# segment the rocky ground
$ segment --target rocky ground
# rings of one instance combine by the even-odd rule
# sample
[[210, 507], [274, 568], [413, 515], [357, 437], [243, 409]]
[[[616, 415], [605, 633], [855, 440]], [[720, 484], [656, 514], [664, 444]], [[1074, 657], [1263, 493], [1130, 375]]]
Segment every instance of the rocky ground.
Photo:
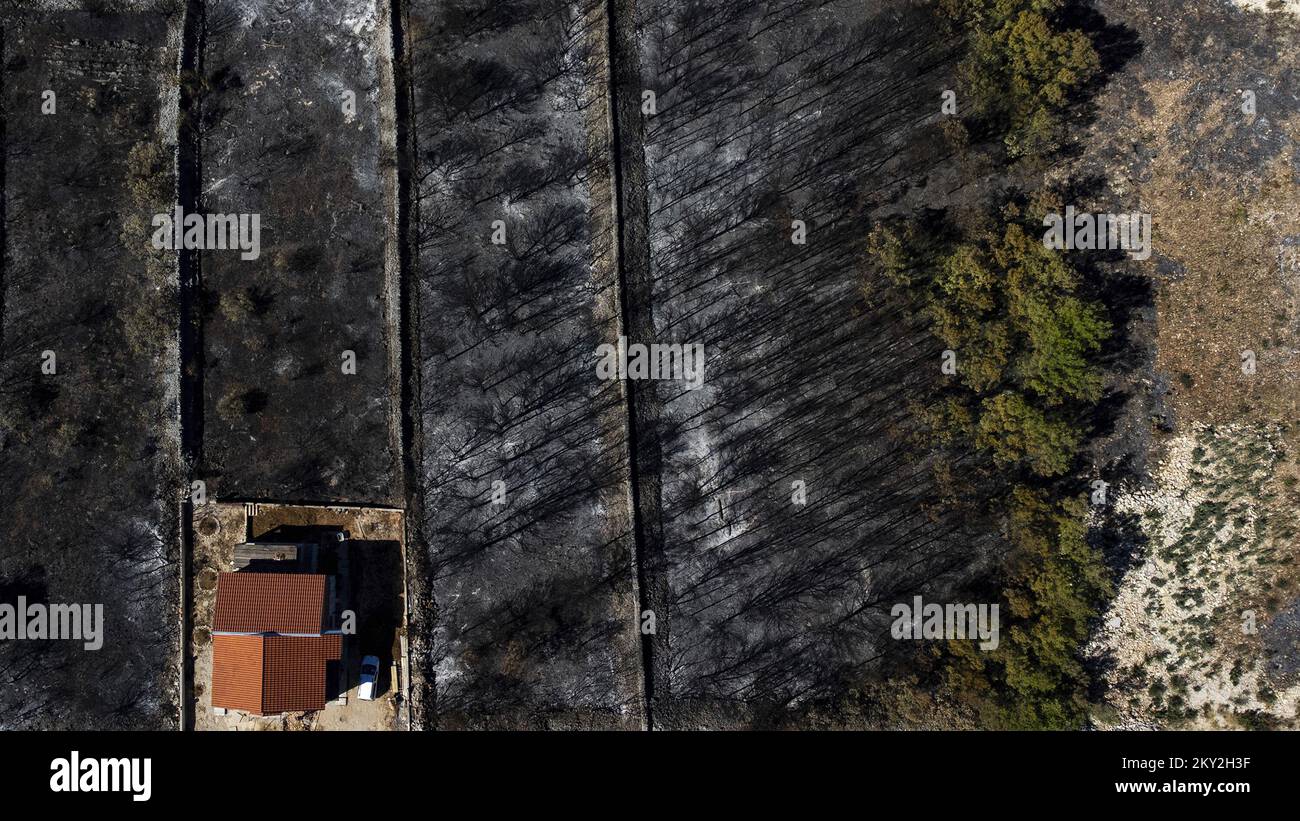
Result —
[[1300, 242], [1300, 100], [1295, 81], [1300, 64], [1300, 23], [1291, 4], [1109, 0], [1097, 6], [1109, 22], [1132, 29], [1143, 47], [1096, 99], [1096, 120], [1078, 139], [1081, 160], [1072, 170], [1106, 180], [1095, 205], [1147, 211], [1154, 216], [1155, 255], [1137, 271], [1151, 282], [1155, 299], [1151, 328], [1154, 357], [1140, 382], [1151, 401], [1150, 442], [1129, 455], [1141, 469], [1128, 473], [1117, 457], [1099, 467], [1126, 476], [1113, 512], [1137, 525], [1122, 548], [1128, 569], [1089, 649], [1102, 676], [1095, 719], [1100, 726], [1296, 726], [1297, 706], [1292, 666], [1298, 576], [1291, 560], [1296, 546], [1294, 468], [1300, 316], [1296, 287], [1300, 266], [1294, 247]]
[[1298, 501], [1294, 455], [1279, 426], [1228, 425], [1216, 427], [1195, 425], [1191, 431], [1171, 436], [1147, 486], [1117, 499], [1116, 512], [1137, 517], [1147, 540], [1107, 613], [1089, 651], [1106, 667], [1104, 706], [1097, 710], [1098, 721], [1119, 726], [1151, 724], [1228, 727], [1295, 722], [1300, 693], [1294, 665], [1295, 627], [1288, 618], [1296, 603], [1294, 567], [1297, 529], [1289, 512]]

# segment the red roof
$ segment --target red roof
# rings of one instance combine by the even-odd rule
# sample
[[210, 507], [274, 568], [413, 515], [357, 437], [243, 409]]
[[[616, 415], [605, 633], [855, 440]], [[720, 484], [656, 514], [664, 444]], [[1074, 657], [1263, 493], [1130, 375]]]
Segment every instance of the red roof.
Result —
[[284, 711], [319, 710], [324, 708], [326, 691], [325, 676], [327, 660], [341, 658], [341, 635], [334, 634], [320, 637], [265, 637], [263, 648], [263, 680], [262, 709], [264, 713], [275, 713]]
[[322, 634], [325, 619], [325, 575], [279, 574], [239, 572], [219, 574], [213, 626], [212, 705], [262, 715], [290, 711], [316, 711], [324, 708], [326, 662], [341, 658], [341, 634]]
[[212, 632], [319, 634], [324, 623], [326, 577], [322, 575], [236, 572], [219, 574], [215, 609]]
[[326, 691], [326, 662], [341, 658], [341, 635], [332, 634], [322, 636], [214, 635], [212, 706], [240, 710], [259, 715], [264, 715], [290, 711], [316, 711], [324, 708]]
[[263, 663], [263, 636], [213, 635], [212, 706], [247, 711], [262, 715]]

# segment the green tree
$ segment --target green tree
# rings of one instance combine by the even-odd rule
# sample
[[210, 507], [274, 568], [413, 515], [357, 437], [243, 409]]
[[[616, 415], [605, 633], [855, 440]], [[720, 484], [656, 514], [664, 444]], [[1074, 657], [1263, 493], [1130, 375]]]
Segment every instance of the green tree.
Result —
[[[969, 642], [952, 642], [944, 659], [950, 685], [994, 727], [1063, 729], [1080, 726], [1086, 714], [1086, 673], [1077, 654], [1092, 619], [1110, 592], [1110, 578], [1098, 552], [1087, 543], [1084, 499], [1062, 495], [1057, 479], [1071, 470], [1086, 439], [1088, 414], [1102, 394], [1103, 380], [1095, 359], [1111, 330], [1103, 306], [1081, 294], [1080, 273], [1025, 224], [1019, 196], [972, 212], [998, 215], [994, 220], [893, 221], [873, 228], [867, 245], [886, 281], [908, 293], [938, 339], [958, 353], [958, 376], [920, 413], [931, 447], [986, 454], [1007, 482], [988, 504], [1003, 511], [1010, 551], [996, 579], [1007, 621], [998, 650], [985, 654]], [[1045, 160], [1059, 144], [1065, 114], [1079, 92], [1099, 71], [1099, 59], [1085, 33], [1058, 25], [1062, 0], [939, 0], [943, 10], [967, 43], [957, 76], [969, 120], [952, 124], [956, 150], [965, 151], [967, 138], [1000, 140], [1007, 148], [1005, 159]], [[953, 459], [936, 467], [947, 488], [971, 487], [953, 476]]]
[[1098, 74], [1100, 67], [1098, 55], [1084, 32], [1054, 27], [1052, 17], [1062, 6], [1061, 0], [949, 0], [944, 4], [948, 13], [968, 34], [967, 52], [958, 69], [959, 88], [969, 103], [973, 116], [993, 132], [1001, 132], [1011, 157], [1048, 153], [1058, 144], [1061, 128], [1060, 119], [1074, 92]]
[[1077, 449], [1081, 434], [1065, 421], [1050, 418], [1042, 411], [1027, 402], [1022, 395], [1007, 391], [982, 401], [976, 427], [975, 444], [991, 453], [999, 465], [1019, 464], [1026, 466], [1035, 474], [1045, 477], [1058, 476], [1067, 470]]

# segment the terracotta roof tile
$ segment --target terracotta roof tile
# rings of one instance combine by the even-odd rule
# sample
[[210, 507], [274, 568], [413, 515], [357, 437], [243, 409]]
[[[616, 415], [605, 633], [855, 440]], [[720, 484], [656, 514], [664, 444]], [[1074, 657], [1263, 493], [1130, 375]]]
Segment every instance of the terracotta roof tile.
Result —
[[218, 578], [216, 602], [212, 628], [213, 632], [237, 632], [320, 633], [323, 625], [325, 602], [326, 577], [322, 575], [255, 573], [221, 573]]
[[[320, 635], [324, 623], [326, 577], [321, 575], [256, 573], [243, 572], [219, 574], [213, 625], [212, 706], [241, 710], [260, 715], [292, 711], [316, 711], [325, 707], [327, 661], [341, 659], [342, 638], [339, 634]], [[273, 635], [277, 633], [291, 633], [308, 635]]]
[[212, 706], [241, 710], [260, 715], [292, 711], [317, 711], [325, 707], [327, 661], [341, 658], [341, 635], [332, 634], [321, 636], [214, 636]]
[[262, 705], [263, 638], [258, 636], [213, 635], [212, 702], [214, 706], [247, 711], [261, 714]]
[[285, 637], [269, 636], [264, 639], [263, 711], [267, 713], [304, 710], [319, 710], [325, 707], [325, 682], [326, 660], [340, 658], [341, 637], [336, 635], [317, 637]]

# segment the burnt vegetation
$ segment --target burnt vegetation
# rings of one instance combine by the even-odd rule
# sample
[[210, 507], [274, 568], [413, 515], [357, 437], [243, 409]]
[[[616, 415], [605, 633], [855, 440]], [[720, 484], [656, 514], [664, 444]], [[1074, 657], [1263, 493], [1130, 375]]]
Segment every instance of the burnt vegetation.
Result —
[[[103, 648], [87, 652], [78, 641], [0, 641], [0, 726], [14, 728], [160, 729], [175, 723], [179, 538], [175, 502], [180, 476], [179, 455], [169, 435], [174, 424], [174, 279], [166, 255], [151, 250], [145, 230], [150, 214], [170, 207], [175, 177], [167, 135], [158, 128], [167, 80], [155, 67], [175, 62], [166, 18], [154, 13], [102, 15], [86, 12], [33, 13], [0, 7], [3, 30], [4, 246], [0, 324], [0, 600], [12, 605], [21, 594], [31, 603], [104, 603]], [[56, 90], [53, 113], [41, 113], [45, 90]]]
[[[902, 435], [913, 425], [908, 399], [926, 397], [934, 377], [935, 343], [892, 294], [863, 298], [855, 275], [863, 249], [863, 217], [899, 196], [944, 160], [945, 146], [923, 130], [955, 57], [922, 8], [899, 3], [871, 12], [856, 4], [732, 3], [709, 15], [690, 3], [646, 3], [638, 9], [642, 85], [658, 91], [659, 113], [647, 119], [645, 145], [654, 331], [657, 341], [702, 341], [709, 356], [704, 389], [690, 392], [671, 382], [659, 386], [657, 434], [663, 453], [663, 541], [650, 568], [669, 605], [661, 634], [664, 685], [656, 691], [656, 720], [668, 726], [774, 722], [799, 705], [843, 693], [899, 648], [888, 637], [889, 605], [923, 591], [937, 593], [979, 564], [989, 539], [937, 504], [927, 461]], [[806, 228], [806, 242], [795, 241], [796, 219]], [[803, 483], [807, 502], [795, 501], [795, 482]]]
[[[1034, 221], [1066, 195], [1038, 183], [1092, 94], [1132, 45], [1075, 5], [1048, 0], [615, 2], [322, 0], [305, 14], [290, 2], [210, 0], [121, 11], [4, 16], [5, 255], [0, 284], [0, 596], [114, 603], [98, 655], [48, 643], [0, 648], [7, 725], [166, 726], [175, 717], [180, 541], [175, 504], [189, 478], [204, 478], [211, 497], [397, 503], [408, 508], [408, 574], [417, 725], [443, 727], [899, 726], [936, 703], [987, 725], [1077, 727], [1087, 681], [1075, 654], [1110, 580], [1086, 533], [1079, 491], [1098, 417], [1119, 403], [1106, 371], [1129, 359], [1115, 279], [1074, 268], [1036, 242]], [[893, 640], [891, 607], [919, 595], [929, 601], [1002, 601], [1009, 616], [999, 654]], [[208, 213], [261, 214], [260, 258], [208, 249], [181, 257], [149, 249], [149, 217], [180, 202]], [[704, 383], [601, 381], [596, 349], [623, 336], [633, 343], [703, 344]], [[59, 88], [60, 117], [38, 116], [42, 88]], [[943, 91], [956, 88], [960, 116], [941, 114]], [[945, 348], [958, 352], [957, 378], [940, 373]], [[40, 372], [45, 349], [58, 354], [57, 376]]]
[[641, 726], [642, 715], [621, 386], [594, 379], [595, 348], [616, 335], [616, 302], [606, 117], [603, 5], [544, 1], [532, 3], [411, 2], [406, 31], [411, 64], [414, 147], [413, 185], [414, 254], [422, 323], [419, 328], [420, 413], [423, 431], [422, 522], [435, 610], [416, 617], [431, 628], [427, 653], [436, 675], [436, 720], [439, 726]]
[[[206, 251], [201, 254], [202, 311], [203, 435], [200, 473], [212, 494], [228, 498], [280, 498], [321, 501], [394, 502], [398, 497], [396, 328], [390, 320], [397, 298], [386, 263], [392, 161], [385, 164], [385, 139], [380, 132], [380, 65], [373, 59], [388, 31], [374, 19], [373, 3], [338, 0], [316, 4], [311, 14], [298, 15], [295, 3], [265, 3], [254, 9], [230, 0], [206, 0], [197, 34], [201, 43], [198, 70], [187, 86], [193, 95], [202, 184], [197, 203], [205, 213], [261, 214], [260, 257], [245, 261], [238, 251]], [[355, 372], [344, 369], [350, 351]]]

